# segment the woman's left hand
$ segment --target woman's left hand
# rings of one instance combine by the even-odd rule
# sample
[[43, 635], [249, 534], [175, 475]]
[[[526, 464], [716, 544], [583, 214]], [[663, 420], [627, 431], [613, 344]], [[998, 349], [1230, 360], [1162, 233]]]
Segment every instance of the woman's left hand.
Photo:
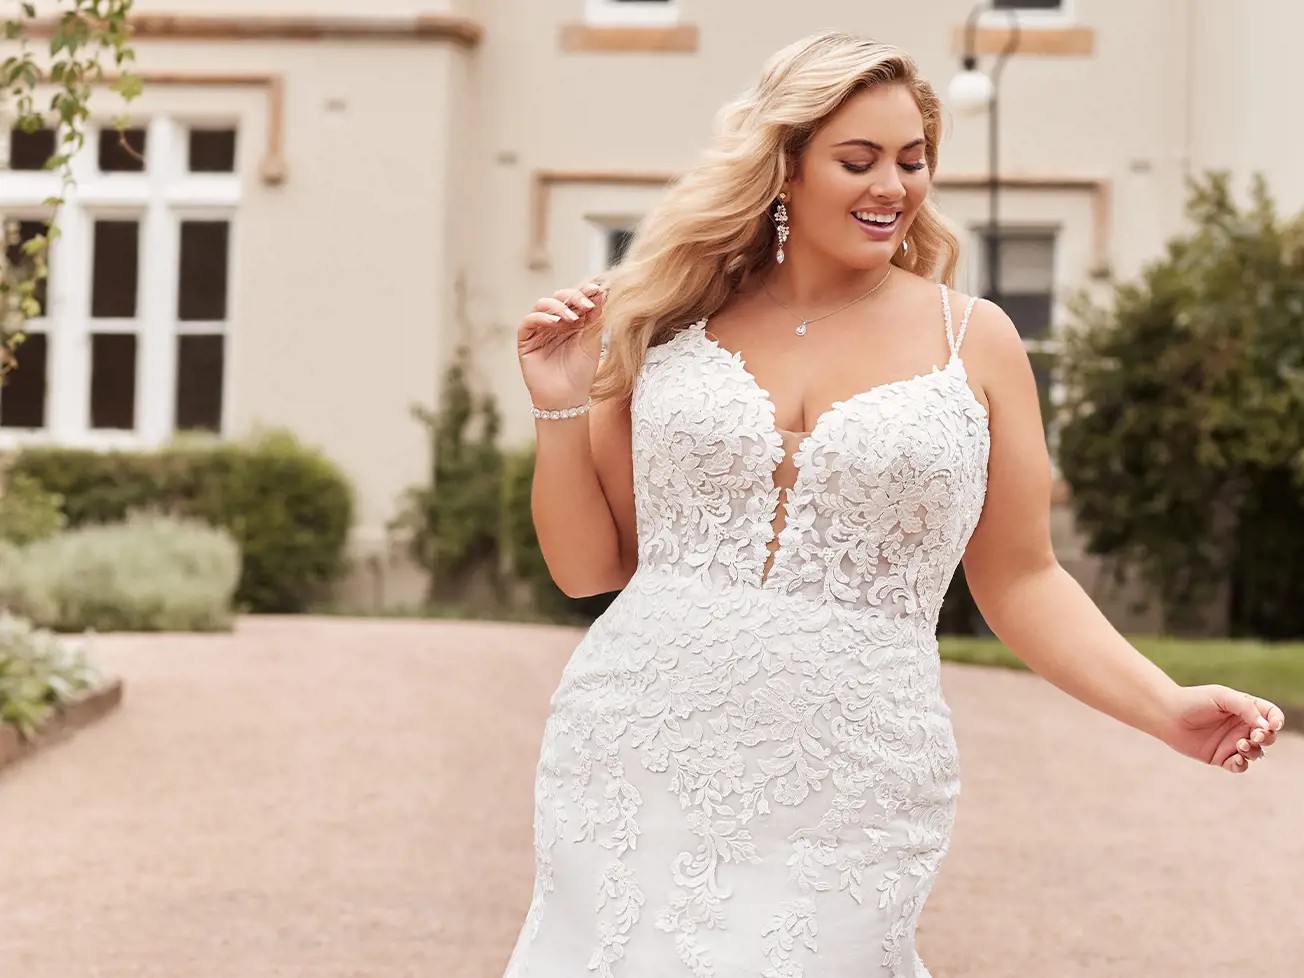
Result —
[[1178, 687], [1170, 703], [1167, 729], [1159, 737], [1179, 753], [1235, 773], [1247, 772], [1251, 761], [1263, 758], [1265, 749], [1274, 743], [1278, 732], [1284, 724], [1284, 713], [1269, 701], [1220, 685]]

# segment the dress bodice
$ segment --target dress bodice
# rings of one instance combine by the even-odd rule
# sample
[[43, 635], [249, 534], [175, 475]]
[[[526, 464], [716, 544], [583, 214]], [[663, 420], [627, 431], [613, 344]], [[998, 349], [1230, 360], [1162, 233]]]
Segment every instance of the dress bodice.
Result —
[[986, 493], [990, 437], [987, 413], [971, 389], [959, 351], [974, 300], [967, 305], [957, 334], [952, 327], [948, 288], [939, 287], [950, 356], [943, 368], [870, 388], [832, 405], [807, 432], [787, 432], [775, 426], [775, 406], [737, 354], [724, 350], [707, 331], [707, 318], [688, 325], [648, 352], [635, 386], [632, 408], [634, 479], [640, 568], [695, 578], [712, 587], [748, 586], [811, 599], [935, 626], [944, 594], [981, 513]]

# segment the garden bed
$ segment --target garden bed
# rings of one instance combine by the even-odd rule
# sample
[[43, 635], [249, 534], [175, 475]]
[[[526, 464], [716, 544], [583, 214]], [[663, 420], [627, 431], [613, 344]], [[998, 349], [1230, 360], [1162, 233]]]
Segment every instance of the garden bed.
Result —
[[117, 707], [123, 697], [123, 682], [119, 679], [113, 679], [96, 688], [83, 692], [59, 708], [39, 729], [34, 737], [25, 737], [14, 724], [0, 723], [0, 770], [22, 759], [39, 748], [67, 738], [76, 731], [93, 723]]

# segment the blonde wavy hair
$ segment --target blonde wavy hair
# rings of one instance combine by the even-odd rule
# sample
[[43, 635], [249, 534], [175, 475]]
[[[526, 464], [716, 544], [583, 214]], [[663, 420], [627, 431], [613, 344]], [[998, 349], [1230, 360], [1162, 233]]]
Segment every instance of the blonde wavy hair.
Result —
[[[777, 236], [769, 211], [789, 174], [793, 173], [816, 131], [848, 98], [866, 88], [898, 83], [910, 89], [922, 114], [928, 172], [936, 173], [941, 128], [941, 101], [908, 54], [894, 46], [841, 32], [829, 31], [808, 36], [776, 52], [767, 62], [756, 85], [725, 105], [715, 119], [715, 137], [698, 164], [680, 175], [640, 223], [625, 259], [605, 279], [609, 290], [602, 320], [609, 331], [608, 345], [591, 392], [596, 401], [614, 397], [629, 399], [648, 348], [669, 338], [679, 328], [717, 311], [733, 291], [743, 286], [768, 262]], [[922, 276], [952, 285], [959, 245], [930, 195], [921, 207], [907, 234], [908, 254], [897, 251], [892, 263]]]

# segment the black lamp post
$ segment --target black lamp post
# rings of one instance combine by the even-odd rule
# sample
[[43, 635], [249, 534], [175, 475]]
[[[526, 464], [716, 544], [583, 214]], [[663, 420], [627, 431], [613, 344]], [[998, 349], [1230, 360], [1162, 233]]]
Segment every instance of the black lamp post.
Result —
[[1000, 301], [1000, 245], [999, 212], [1000, 174], [999, 163], [999, 83], [1006, 60], [1017, 50], [1020, 40], [1020, 27], [1017, 12], [1006, 8], [1009, 19], [1009, 39], [997, 58], [989, 76], [980, 70], [975, 52], [975, 34], [979, 17], [985, 11], [994, 9], [991, 3], [979, 3], [972, 9], [966, 22], [961, 72], [953, 78], [948, 89], [948, 101], [960, 112], [975, 112], [987, 109], [989, 126], [989, 219], [985, 245], [989, 298]]

